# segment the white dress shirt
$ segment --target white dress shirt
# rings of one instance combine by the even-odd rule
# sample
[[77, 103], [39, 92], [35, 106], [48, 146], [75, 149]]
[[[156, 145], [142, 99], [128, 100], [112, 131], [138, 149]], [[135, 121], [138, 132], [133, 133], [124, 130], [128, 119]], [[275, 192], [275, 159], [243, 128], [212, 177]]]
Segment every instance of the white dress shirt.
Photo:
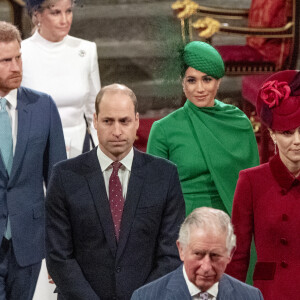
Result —
[[[187, 285], [188, 289], [193, 300], [198, 300], [200, 299], [200, 295], [199, 295], [202, 291], [188, 279], [188, 278], [184, 265], [183, 266], [183, 275]], [[219, 283], [217, 282], [210, 288], [206, 291], [209, 295], [209, 300], [217, 300], [218, 288]]]
[[[122, 187], [122, 193], [125, 200], [126, 200], [126, 198], [128, 186], [134, 154], [133, 147], [130, 151], [120, 162], [122, 165], [119, 170], [118, 174]], [[106, 155], [105, 155], [98, 145], [97, 152], [98, 159], [100, 164], [104, 179], [107, 195], [109, 198], [109, 180], [112, 173], [113, 168], [111, 165], [114, 161]]]
[[10, 118], [12, 130], [13, 148], [13, 154], [15, 153], [15, 149], [17, 140], [18, 122], [17, 105], [17, 89], [15, 89], [11, 91], [4, 97], [7, 101], [6, 109]]

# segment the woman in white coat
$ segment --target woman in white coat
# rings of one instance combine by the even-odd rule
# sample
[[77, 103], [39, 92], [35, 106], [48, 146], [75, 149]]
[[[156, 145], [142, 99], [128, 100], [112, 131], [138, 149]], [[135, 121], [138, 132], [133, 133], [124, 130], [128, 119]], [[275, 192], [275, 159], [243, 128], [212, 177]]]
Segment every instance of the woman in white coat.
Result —
[[28, 10], [36, 29], [33, 35], [22, 42], [23, 76], [22, 85], [30, 88], [50, 94], [56, 103], [59, 111], [62, 122], [68, 157], [74, 157], [88, 150], [91, 140], [89, 135], [87, 135], [85, 116], [90, 129], [94, 143], [98, 142], [96, 132], [92, 125], [94, 106], [96, 96], [100, 89], [100, 82], [96, 43], [77, 38], [68, 35], [72, 22], [73, 0], [27, 0], [27, 4]]
[[[40, 91], [50, 94], [56, 103], [61, 117], [68, 158], [74, 157], [88, 150], [92, 146], [91, 139], [97, 144], [97, 135], [92, 123], [95, 99], [100, 89], [100, 82], [96, 44], [88, 41], [73, 37], [68, 35], [71, 27], [73, 15], [73, 0], [27, 0], [28, 11], [36, 28], [32, 36], [22, 42], [23, 78], [22, 85]], [[55, 285], [48, 282], [48, 276], [44, 259], [42, 266], [35, 293], [34, 300], [50, 300], [58, 298], [54, 293]], [[87, 134], [86, 118], [91, 134]]]

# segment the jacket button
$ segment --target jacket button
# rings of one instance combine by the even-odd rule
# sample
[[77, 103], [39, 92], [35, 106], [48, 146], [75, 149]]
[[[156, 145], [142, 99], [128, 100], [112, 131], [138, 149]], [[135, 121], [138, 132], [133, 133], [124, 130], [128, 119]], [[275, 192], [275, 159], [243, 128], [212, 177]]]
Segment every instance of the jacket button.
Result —
[[280, 238], [280, 243], [283, 245], [287, 245], [288, 243], [287, 239], [285, 238]]
[[281, 265], [282, 268], [287, 268], [288, 264], [287, 262], [283, 261], [282, 261], [280, 265]]
[[298, 179], [295, 179], [293, 183], [293, 186], [298, 186], [300, 182], [299, 181]]
[[288, 219], [288, 215], [286, 214], [282, 214], [282, 221], [287, 221]]
[[286, 195], [287, 194], [287, 190], [286, 189], [282, 189], [281, 191], [281, 195]]
[[117, 273], [121, 272], [121, 267], [117, 267], [116, 270]]

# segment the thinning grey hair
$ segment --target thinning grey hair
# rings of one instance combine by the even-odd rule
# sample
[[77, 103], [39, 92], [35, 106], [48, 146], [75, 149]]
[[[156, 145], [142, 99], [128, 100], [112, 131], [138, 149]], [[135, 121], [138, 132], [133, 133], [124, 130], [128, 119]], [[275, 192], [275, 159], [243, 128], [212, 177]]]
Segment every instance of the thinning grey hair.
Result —
[[178, 240], [183, 247], [185, 247], [188, 245], [190, 237], [190, 231], [191, 227], [195, 227], [204, 230], [209, 230], [218, 233], [227, 235], [226, 242], [226, 247], [229, 255], [236, 245], [236, 238], [230, 218], [226, 213], [220, 210], [212, 208], [206, 207], [201, 207], [194, 210], [188, 215], [183, 223], [180, 228]]

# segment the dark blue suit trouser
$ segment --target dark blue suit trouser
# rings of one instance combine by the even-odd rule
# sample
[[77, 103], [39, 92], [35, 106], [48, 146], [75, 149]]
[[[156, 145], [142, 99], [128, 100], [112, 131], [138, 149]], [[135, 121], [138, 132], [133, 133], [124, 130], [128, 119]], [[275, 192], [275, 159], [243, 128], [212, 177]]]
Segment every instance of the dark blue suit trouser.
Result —
[[41, 266], [41, 262], [39, 263], [24, 267], [20, 267], [17, 262], [15, 256], [13, 249], [12, 242], [5, 239], [3, 239], [0, 249], [0, 300], [32, 300]]

